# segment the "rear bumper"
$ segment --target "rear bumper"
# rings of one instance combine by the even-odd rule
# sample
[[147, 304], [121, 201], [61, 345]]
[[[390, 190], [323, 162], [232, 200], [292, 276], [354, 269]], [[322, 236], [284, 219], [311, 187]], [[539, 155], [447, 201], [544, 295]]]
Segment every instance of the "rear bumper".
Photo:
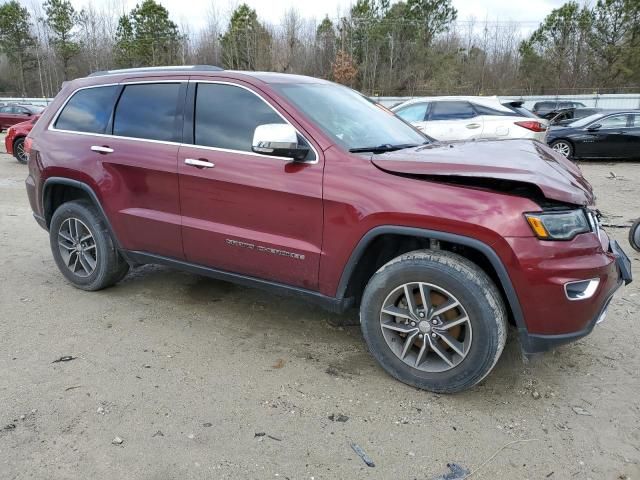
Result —
[[[570, 242], [541, 242], [534, 240], [539, 246], [524, 239], [515, 240], [518, 248], [528, 244], [531, 248], [517, 264], [514, 276], [516, 287], [523, 311], [525, 325], [518, 325], [519, 335], [523, 351], [528, 354], [539, 353], [579, 339], [591, 333], [597, 323], [603, 319], [609, 304], [619, 287], [631, 281], [631, 268], [629, 260], [616, 241], [610, 241], [603, 231], [599, 241], [595, 235]], [[599, 282], [595, 290], [583, 298], [569, 298], [566, 288], [567, 283], [595, 279]], [[590, 248], [593, 244], [595, 238], [595, 248]], [[558, 249], [555, 253], [548, 249]]]

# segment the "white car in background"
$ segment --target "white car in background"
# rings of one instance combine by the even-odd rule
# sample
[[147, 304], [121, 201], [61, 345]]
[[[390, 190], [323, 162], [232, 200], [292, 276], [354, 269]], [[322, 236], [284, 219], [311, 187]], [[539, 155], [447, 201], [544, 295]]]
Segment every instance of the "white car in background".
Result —
[[427, 97], [411, 99], [393, 107], [393, 112], [432, 138], [443, 141], [505, 138], [519, 138], [534, 139], [544, 143], [549, 121], [536, 116], [521, 106], [523, 102], [502, 102], [496, 97], [451, 96], [453, 97]]

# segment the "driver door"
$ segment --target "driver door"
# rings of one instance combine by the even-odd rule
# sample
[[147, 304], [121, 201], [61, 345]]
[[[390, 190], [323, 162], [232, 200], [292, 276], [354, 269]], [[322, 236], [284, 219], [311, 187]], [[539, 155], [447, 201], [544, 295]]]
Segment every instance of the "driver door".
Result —
[[586, 131], [586, 135], [588, 139], [585, 146], [587, 151], [582, 155], [595, 158], [613, 158], [624, 157], [627, 144], [627, 134], [629, 129], [630, 115], [622, 114], [608, 116], [593, 123], [601, 125], [598, 129], [594, 130], [588, 127]]
[[289, 122], [261, 95], [248, 86], [230, 83], [192, 80], [189, 85], [184, 141], [179, 150], [178, 161], [184, 253], [189, 262], [227, 271], [310, 289], [317, 289], [323, 222], [322, 191], [323, 159], [317, 146], [308, 141], [310, 152], [304, 162], [294, 162], [290, 159], [259, 154], [252, 151], [253, 134], [258, 125]]

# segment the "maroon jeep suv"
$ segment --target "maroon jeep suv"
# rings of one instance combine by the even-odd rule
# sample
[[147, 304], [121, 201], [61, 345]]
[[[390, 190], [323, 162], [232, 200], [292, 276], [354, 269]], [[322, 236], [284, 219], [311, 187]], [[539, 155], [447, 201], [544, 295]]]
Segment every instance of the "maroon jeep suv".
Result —
[[61, 272], [72, 285], [85, 290], [99, 290], [119, 282], [133, 266], [160, 264], [249, 286], [298, 295], [337, 312], [358, 306], [363, 336], [373, 356], [388, 373], [407, 384], [438, 392], [458, 392], [479, 383], [493, 368], [505, 345], [508, 323], [515, 325], [524, 353], [538, 353], [587, 335], [602, 318], [616, 289], [631, 280], [629, 259], [600, 227], [592, 190], [576, 166], [535, 140], [514, 140], [438, 143], [349, 88], [316, 78], [270, 73], [226, 71], [211, 66], [135, 69], [101, 72], [67, 83], [28, 136], [29, 170], [26, 186], [35, 218], [49, 233], [52, 254]]

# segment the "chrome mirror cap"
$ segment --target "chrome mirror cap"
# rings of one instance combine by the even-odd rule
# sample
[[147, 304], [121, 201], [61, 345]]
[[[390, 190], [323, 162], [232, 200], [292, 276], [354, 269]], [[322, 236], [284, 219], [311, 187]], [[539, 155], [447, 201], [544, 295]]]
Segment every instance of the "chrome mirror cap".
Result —
[[303, 160], [306, 156], [309, 149], [304, 146], [298, 145], [298, 136], [294, 127], [288, 124], [264, 124], [256, 127], [253, 138], [252, 145], [252, 150], [256, 153], [291, 158], [298, 160]]

